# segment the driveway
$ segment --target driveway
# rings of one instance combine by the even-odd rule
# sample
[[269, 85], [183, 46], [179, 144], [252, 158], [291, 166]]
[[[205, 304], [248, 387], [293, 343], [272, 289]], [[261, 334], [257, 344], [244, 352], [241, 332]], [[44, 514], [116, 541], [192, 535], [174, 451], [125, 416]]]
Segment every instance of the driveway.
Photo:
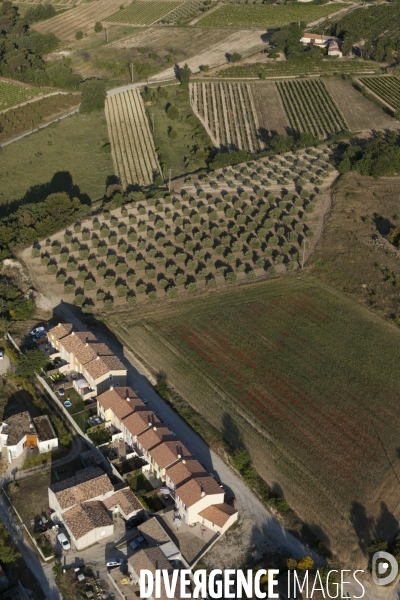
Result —
[[[3, 359], [0, 359], [0, 376], [3, 375], [5, 375], [10, 365], [10, 361], [9, 357], [5, 354], [4, 353]], [[1, 344], [0, 342], [0, 346], [1, 348]]]

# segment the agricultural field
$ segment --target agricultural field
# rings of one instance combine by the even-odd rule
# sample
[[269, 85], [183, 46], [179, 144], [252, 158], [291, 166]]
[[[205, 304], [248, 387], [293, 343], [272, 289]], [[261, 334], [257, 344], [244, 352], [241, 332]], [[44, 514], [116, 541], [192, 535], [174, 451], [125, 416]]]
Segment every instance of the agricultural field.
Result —
[[349, 129], [343, 116], [328, 91], [323, 81], [315, 79], [309, 80], [277, 82], [276, 84], [291, 125], [294, 131], [311, 133], [316, 139], [323, 139], [332, 133], [337, 134]]
[[148, 200], [104, 214], [56, 234], [48, 240], [24, 251], [23, 260], [30, 264], [38, 285], [82, 307], [85, 312], [123, 308], [144, 302], [170, 299], [271, 275], [296, 269], [303, 258], [303, 248], [316, 240], [320, 232], [322, 219], [329, 205], [328, 188], [338, 174], [329, 163], [331, 156], [329, 149], [311, 149], [303, 154], [289, 154], [248, 163], [216, 172], [215, 179], [204, 178], [180, 190], [179, 195], [157, 200]]
[[92, 32], [96, 22], [104, 20], [122, 5], [121, 0], [98, 0], [86, 3], [69, 10], [44, 21], [33, 24], [33, 28], [41, 33], [45, 33], [49, 32], [53, 33], [62, 40], [73, 40], [78, 30], [81, 30], [83, 33]]
[[191, 104], [194, 112], [202, 122], [216, 147], [223, 150], [245, 149], [251, 152], [257, 152], [264, 147], [259, 134], [259, 125], [249, 84], [243, 83], [190, 83], [189, 89]]
[[325, 84], [339, 109], [344, 116], [345, 120], [351, 131], [358, 132], [372, 130], [391, 130], [400, 128], [400, 122], [396, 120], [385, 112], [378, 106], [355, 89], [351, 83], [338, 77], [336, 78], [329, 78], [324, 80]]
[[159, 0], [136, 0], [129, 6], [115, 13], [106, 19], [107, 22], [119, 23], [137, 25], [150, 25], [163, 17], [178, 7], [182, 4], [180, 1], [176, 2]]
[[394, 111], [400, 111], [400, 78], [395, 76], [382, 76], [380, 77], [370, 77], [360, 78], [361, 83], [392, 107]]
[[42, 4], [52, 4], [56, 10], [66, 9], [80, 5], [94, 0], [25, 0], [22, 2], [18, 2], [18, 8], [23, 7], [21, 8], [26, 9], [29, 7], [33, 7]]
[[[186, 62], [193, 73], [200, 72], [200, 67], [206, 65], [211, 68], [228, 62], [228, 56], [234, 52], [238, 52], [243, 56], [247, 56], [266, 48], [265, 31], [259, 29], [257, 30], [245, 30], [237, 31], [227, 36], [225, 31], [218, 32], [214, 43], [204, 44], [202, 48], [194, 48], [189, 38], [187, 45], [187, 49], [190, 53], [195, 55], [190, 58], [186, 58], [178, 63], [181, 68]], [[175, 78], [175, 67], [171, 67], [151, 77], [150, 81], [170, 80]], [[188, 28], [184, 30], [184, 36], [191, 35], [196, 38], [196, 28]], [[204, 39], [204, 34], [201, 32], [200, 40]], [[157, 47], [156, 43], [153, 47]]]
[[398, 444], [400, 375], [397, 368], [400, 358], [399, 331], [319, 280], [306, 276], [261, 283], [210, 297], [109, 317], [106, 321], [118, 337], [153, 373], [164, 373], [174, 389], [233, 444], [248, 448], [258, 472], [272, 485], [279, 486], [291, 506], [308, 525], [317, 528], [317, 534], [345, 563], [365, 564], [364, 550], [369, 540], [391, 535], [393, 519], [400, 519], [400, 512], [395, 492], [398, 488], [395, 472], [399, 467]]
[[250, 62], [252, 63], [237, 66], [233, 65], [214, 72], [213, 76], [220, 78], [261, 78], [298, 76], [332, 74], [372, 74], [376, 72], [381, 72], [383, 65], [374, 61], [359, 60], [355, 58], [351, 60], [343, 60], [335, 58], [318, 59], [305, 61], [303, 60], [297, 61], [296, 59], [264, 62]]
[[178, 24], [186, 22], [193, 18], [202, 11], [205, 12], [209, 7], [204, 0], [187, 0], [171, 12], [163, 17], [160, 21], [161, 24]]
[[48, 93], [52, 90], [45, 90], [41, 88], [23, 86], [18, 84], [0, 80], [0, 113], [11, 107], [13, 107], [37, 97]]
[[251, 93], [253, 98], [255, 110], [259, 124], [261, 138], [267, 138], [275, 134], [286, 135], [290, 132], [290, 124], [277, 88], [275, 82], [270, 81], [268, 82], [259, 82], [250, 84]]
[[42, 97], [42, 99], [30, 102], [18, 108], [10, 109], [6, 112], [0, 113], [0, 145], [9, 140], [38, 127], [77, 108], [80, 104], [80, 94], [65, 94], [57, 93], [59, 94]]
[[262, 4], [254, 5], [246, 4], [242, 5], [230, 4], [221, 4], [219, 8], [198, 21], [197, 24], [202, 27], [225, 28], [233, 27], [236, 28], [258, 28], [273, 29], [278, 28], [293, 22], [303, 21], [307, 23], [312, 23], [320, 18], [325, 17], [346, 7], [344, 3], [336, 2], [332, 4], [322, 5], [310, 5], [298, 3], [294, 3], [289, 5], [274, 5]]
[[139, 90], [135, 89], [107, 96], [105, 110], [115, 171], [119, 176], [124, 189], [130, 184], [146, 185], [153, 182], [154, 176], [162, 172], [156, 155], [153, 141], [143, 103]]
[[105, 190], [107, 177], [113, 174], [113, 167], [105, 117], [96, 113], [88, 115], [78, 114], [50, 125], [46, 128], [2, 149], [1, 154], [0, 187], [0, 206], [16, 200], [42, 201], [51, 193], [57, 191], [66, 191], [74, 195], [87, 196], [93, 201], [103, 196]]

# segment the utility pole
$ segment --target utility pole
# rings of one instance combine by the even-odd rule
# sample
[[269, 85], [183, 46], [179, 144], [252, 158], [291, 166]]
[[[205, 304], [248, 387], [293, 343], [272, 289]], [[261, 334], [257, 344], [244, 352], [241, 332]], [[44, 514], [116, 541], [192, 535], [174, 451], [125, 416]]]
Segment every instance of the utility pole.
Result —
[[31, 131], [33, 134], [33, 126], [34, 122], [32, 118], [31, 123]]
[[302, 271], [304, 268], [305, 256], [306, 242], [306, 238], [304, 238], [303, 241], [303, 248], [302, 265]]
[[132, 83], [133, 81], [133, 76], [134, 64], [132, 63], [130, 63], [130, 68], [131, 78]]
[[154, 113], [151, 113], [152, 127], [152, 131], [154, 134]]
[[106, 28], [104, 29], [105, 33], [105, 37], [107, 43], [108, 41], [108, 29]]
[[171, 189], [171, 174], [172, 170], [171, 168], [167, 169], [169, 170], [169, 175], [168, 190], [170, 193]]

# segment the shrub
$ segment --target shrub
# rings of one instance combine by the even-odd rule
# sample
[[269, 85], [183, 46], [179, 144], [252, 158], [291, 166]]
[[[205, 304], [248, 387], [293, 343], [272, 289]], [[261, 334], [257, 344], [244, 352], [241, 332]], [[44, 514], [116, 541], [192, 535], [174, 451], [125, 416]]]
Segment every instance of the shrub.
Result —
[[128, 271], [128, 267], [125, 262], [121, 262], [116, 265], [116, 269], [117, 273], [125, 273]]
[[104, 300], [105, 295], [104, 291], [100, 290], [98, 290], [96, 295], [96, 299], [97, 301], [101, 301]]
[[66, 276], [64, 272], [62, 271], [60, 271], [57, 275], [56, 279], [57, 283], [64, 283], [66, 279]]
[[118, 297], [122, 297], [126, 296], [128, 289], [128, 287], [124, 284], [120, 284], [116, 286], [116, 290], [117, 294]]
[[83, 260], [88, 258], [89, 254], [89, 250], [86, 248], [81, 248], [79, 251], [79, 258]]
[[118, 236], [114, 233], [111, 233], [109, 237], [109, 244], [112, 245], [116, 245], [118, 240]]
[[67, 243], [71, 243], [72, 239], [72, 233], [68, 231], [64, 233], [64, 242]]
[[82, 39], [83, 37], [83, 32], [80, 30], [79, 29], [76, 33], [75, 37], [78, 41]]
[[112, 310], [112, 309], [114, 306], [114, 300], [112, 298], [108, 298], [104, 300], [104, 308], [107, 310]]
[[130, 291], [127, 295], [127, 302], [130, 307], [134, 307], [136, 305], [137, 301], [136, 295], [135, 295], [133, 291]]
[[95, 288], [96, 283], [94, 279], [90, 277], [89, 277], [85, 279], [84, 284], [84, 288], [87, 290], [91, 290]]
[[116, 254], [108, 254], [106, 258], [107, 265], [108, 264], [115, 265], [117, 262], [118, 258]]
[[49, 263], [47, 267], [47, 273], [51, 275], [54, 275], [57, 271], [57, 264], [55, 263]]
[[82, 240], [87, 241], [90, 239], [90, 231], [88, 229], [84, 229], [82, 233]]
[[64, 286], [64, 293], [66, 294], [70, 294], [74, 292], [75, 288], [75, 284], [73, 283], [65, 283]]
[[[57, 255], [60, 254], [61, 249], [61, 245], [57, 242], [54, 242], [51, 247], [51, 251], [53, 255]], [[38, 251], [40, 250], [36, 249], [38, 253], [40, 252]], [[38, 256], [39, 254], [35, 255]]]
[[151, 290], [153, 291], [148, 292], [147, 297], [149, 301], [156, 301], [157, 299], [157, 292], [155, 290]]
[[110, 287], [114, 285], [116, 280], [116, 275], [106, 274], [104, 278], [104, 284], [106, 287]]
[[77, 306], [82, 306], [85, 299], [85, 297], [83, 294], [79, 293], [75, 295], [74, 302]]

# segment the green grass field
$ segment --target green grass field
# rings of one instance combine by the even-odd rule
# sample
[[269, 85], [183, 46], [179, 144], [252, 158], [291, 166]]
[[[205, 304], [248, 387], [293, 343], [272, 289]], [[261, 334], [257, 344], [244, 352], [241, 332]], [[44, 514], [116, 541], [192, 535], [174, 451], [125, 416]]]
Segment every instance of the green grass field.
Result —
[[202, 27], [223, 28], [229, 27], [246, 28], [253, 27], [270, 29], [280, 27], [286, 24], [299, 21], [303, 21], [307, 23], [311, 23], [322, 17], [327, 16], [345, 7], [347, 5], [338, 3], [325, 5], [294, 4], [288, 5], [281, 5], [275, 6], [263, 4], [261, 5], [221, 5], [219, 9], [207, 15], [198, 21], [197, 25]]
[[137, 2], [134, 2], [128, 7], [115, 13], [106, 19], [108, 22], [112, 22], [128, 24], [135, 24], [148, 25], [161, 18], [168, 13], [179, 6], [182, 2], [146, 1], [148, 2], [141, 1]]
[[[175, 390], [220, 431], [230, 443], [247, 447], [259, 472], [271, 484], [278, 484], [294, 509], [307, 523], [322, 526], [319, 536], [344, 558], [359, 551], [359, 544], [384, 535], [391, 521], [387, 513], [394, 509], [395, 518], [399, 518], [397, 483], [391, 469], [399, 469], [398, 430], [400, 419], [399, 388], [400, 334], [396, 329], [332, 288], [311, 277], [301, 277], [248, 286], [215, 296], [109, 317], [108, 323], [126, 345], [155, 372], [164, 372]], [[375, 526], [366, 528], [368, 518], [376, 518]], [[360, 516], [364, 510], [365, 523]]]
[[[30, 188], [50, 183], [56, 174], [62, 172], [62, 176], [58, 175], [56, 179], [68, 180], [70, 174], [73, 184], [79, 186], [80, 192], [88, 195], [93, 201], [103, 195], [107, 176], [113, 174], [112, 156], [101, 148], [109, 141], [104, 114], [94, 113], [90, 115], [77, 115], [69, 117], [0, 150], [1, 159], [0, 182], [0, 205], [23, 198]], [[34, 192], [30, 197], [35, 198]]]

